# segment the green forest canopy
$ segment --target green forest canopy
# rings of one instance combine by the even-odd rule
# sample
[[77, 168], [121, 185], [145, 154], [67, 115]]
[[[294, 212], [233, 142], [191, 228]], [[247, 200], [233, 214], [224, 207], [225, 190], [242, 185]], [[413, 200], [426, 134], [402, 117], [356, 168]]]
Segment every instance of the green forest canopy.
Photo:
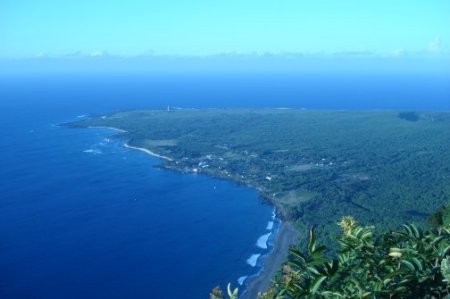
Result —
[[270, 200], [284, 217], [293, 221], [301, 228], [316, 227], [321, 240], [331, 240], [338, 232], [335, 223], [344, 215], [352, 215], [364, 224], [371, 223], [381, 230], [395, 227], [402, 223], [424, 224], [429, 214], [447, 202], [450, 198], [450, 113], [440, 112], [355, 111], [315, 111], [291, 109], [202, 109], [204, 110], [144, 111], [128, 111], [78, 121], [69, 125], [76, 127], [105, 126], [120, 128], [128, 132], [117, 135], [135, 146], [143, 147], [162, 155], [170, 157], [175, 161], [165, 161], [164, 166], [183, 171], [197, 171], [256, 187], [264, 198]]

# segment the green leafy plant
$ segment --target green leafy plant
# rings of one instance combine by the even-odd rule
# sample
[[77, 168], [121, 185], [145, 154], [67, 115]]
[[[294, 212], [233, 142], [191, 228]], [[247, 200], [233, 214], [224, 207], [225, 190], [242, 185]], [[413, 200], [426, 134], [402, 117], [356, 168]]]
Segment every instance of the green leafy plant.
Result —
[[342, 229], [342, 234], [338, 239], [341, 246], [341, 250], [336, 259], [328, 259], [323, 256], [326, 247], [317, 245], [314, 229], [310, 230], [309, 244], [305, 253], [295, 249], [291, 249], [291, 257], [284, 268], [282, 277], [274, 283], [274, 289], [260, 296], [265, 299], [280, 298], [443, 298], [449, 294], [450, 268], [450, 226], [424, 232], [414, 225], [403, 225], [402, 230], [387, 232], [377, 237], [374, 233], [374, 227], [361, 227], [352, 217], [344, 217], [339, 224]]
[[[282, 273], [267, 292], [260, 294], [261, 299], [322, 298], [450, 298], [450, 226], [424, 231], [413, 224], [403, 225], [401, 230], [386, 232], [376, 236], [374, 226], [359, 226], [356, 220], [351, 217], [345, 217], [339, 222], [342, 232], [338, 239], [341, 249], [338, 255], [331, 259], [325, 256], [326, 247], [318, 244], [314, 230], [310, 230], [309, 241], [306, 250], [302, 251], [294, 248], [290, 249], [290, 257], [287, 263], [282, 269]], [[214, 299], [221, 299], [225, 298], [222, 293], [222, 297], [210, 297]], [[229, 287], [229, 297], [234, 298], [230, 292]]]
[[229, 283], [227, 286], [227, 293], [228, 297], [226, 297], [222, 291], [219, 287], [214, 288], [210, 294], [210, 299], [223, 299], [227, 298], [231, 299], [237, 299], [238, 297], [238, 288], [236, 288], [232, 290], [231, 288], [231, 284]]

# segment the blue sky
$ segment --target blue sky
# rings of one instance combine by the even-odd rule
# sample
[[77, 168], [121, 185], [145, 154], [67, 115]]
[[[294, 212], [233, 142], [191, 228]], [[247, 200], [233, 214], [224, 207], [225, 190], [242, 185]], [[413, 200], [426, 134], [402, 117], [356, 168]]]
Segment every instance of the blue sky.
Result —
[[110, 54], [120, 56], [132, 56], [151, 53], [162, 55], [207, 55], [230, 52], [247, 53], [260, 52], [283, 53], [289, 52], [307, 53], [370, 52], [383, 55], [407, 53], [446, 53], [450, 46], [450, 0], [379, 0], [375, 1], [353, 0], [276, 0], [271, 1], [239, 0], [180, 0], [148, 1], [132, 0], [125, 1], [83, 0], [75, 1], [53, 0], [0, 0], [0, 58], [35, 57], [39, 55], [60, 56], [73, 54], [92, 55]]

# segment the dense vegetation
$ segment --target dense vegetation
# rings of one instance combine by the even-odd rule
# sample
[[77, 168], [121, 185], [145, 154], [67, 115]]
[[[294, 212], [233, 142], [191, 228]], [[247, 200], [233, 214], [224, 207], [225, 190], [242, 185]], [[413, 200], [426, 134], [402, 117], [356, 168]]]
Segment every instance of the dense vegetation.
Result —
[[450, 225], [450, 204], [441, 207], [429, 217], [429, 225], [432, 227], [438, 227], [448, 225]]
[[229, 179], [258, 188], [263, 196], [272, 202], [283, 216], [296, 222], [299, 228], [316, 227], [321, 241], [331, 240], [338, 232], [334, 224], [345, 215], [353, 215], [364, 224], [371, 223], [381, 230], [393, 228], [402, 223], [426, 223], [427, 216], [450, 199], [450, 113], [431, 112], [347, 111], [309, 111], [289, 109], [209, 109], [205, 110], [143, 111], [121, 112], [106, 116], [82, 120], [70, 125], [78, 127], [109, 126], [128, 131], [117, 136], [126, 139], [132, 145], [149, 149], [159, 154], [171, 157], [174, 161], [165, 161], [163, 166], [183, 171], [194, 171]]
[[[324, 256], [325, 246], [318, 246], [313, 229], [310, 233], [310, 239], [305, 253], [295, 249], [291, 249], [291, 257], [283, 269], [283, 274], [276, 280], [274, 287], [261, 295], [261, 299], [319, 298], [448, 298], [450, 290], [450, 225], [425, 232], [413, 225], [403, 225], [403, 229], [399, 231], [390, 231], [376, 236], [373, 227], [360, 227], [352, 217], [344, 217], [340, 223], [342, 233], [338, 240], [342, 249], [335, 259], [328, 259]], [[210, 298], [215, 299], [225, 298], [224, 294], [217, 288], [211, 293]], [[228, 286], [228, 298], [236, 298], [237, 290], [232, 291]]]

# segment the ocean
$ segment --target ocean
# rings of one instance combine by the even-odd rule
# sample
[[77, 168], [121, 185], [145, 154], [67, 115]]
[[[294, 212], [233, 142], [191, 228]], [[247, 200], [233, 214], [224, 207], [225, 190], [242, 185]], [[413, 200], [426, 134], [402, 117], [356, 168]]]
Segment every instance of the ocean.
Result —
[[261, 257], [270, 251], [279, 222], [273, 219], [274, 208], [261, 202], [255, 190], [202, 175], [184, 174], [159, 168], [161, 161], [142, 152], [123, 147], [125, 140], [114, 138], [115, 131], [104, 129], [71, 129], [58, 125], [81, 117], [131, 109], [163, 109], [167, 106], [188, 108], [223, 107], [287, 107], [313, 109], [403, 109], [450, 110], [449, 76], [330, 76], [231, 74], [204, 75], [200, 74], [161, 74], [81, 75], [39, 75], [0, 77], [0, 125], [2, 129], [0, 140], [0, 298], [207, 298], [210, 290], [219, 284], [224, 289], [228, 282], [245, 289], [245, 277], [257, 274], [261, 267]]

